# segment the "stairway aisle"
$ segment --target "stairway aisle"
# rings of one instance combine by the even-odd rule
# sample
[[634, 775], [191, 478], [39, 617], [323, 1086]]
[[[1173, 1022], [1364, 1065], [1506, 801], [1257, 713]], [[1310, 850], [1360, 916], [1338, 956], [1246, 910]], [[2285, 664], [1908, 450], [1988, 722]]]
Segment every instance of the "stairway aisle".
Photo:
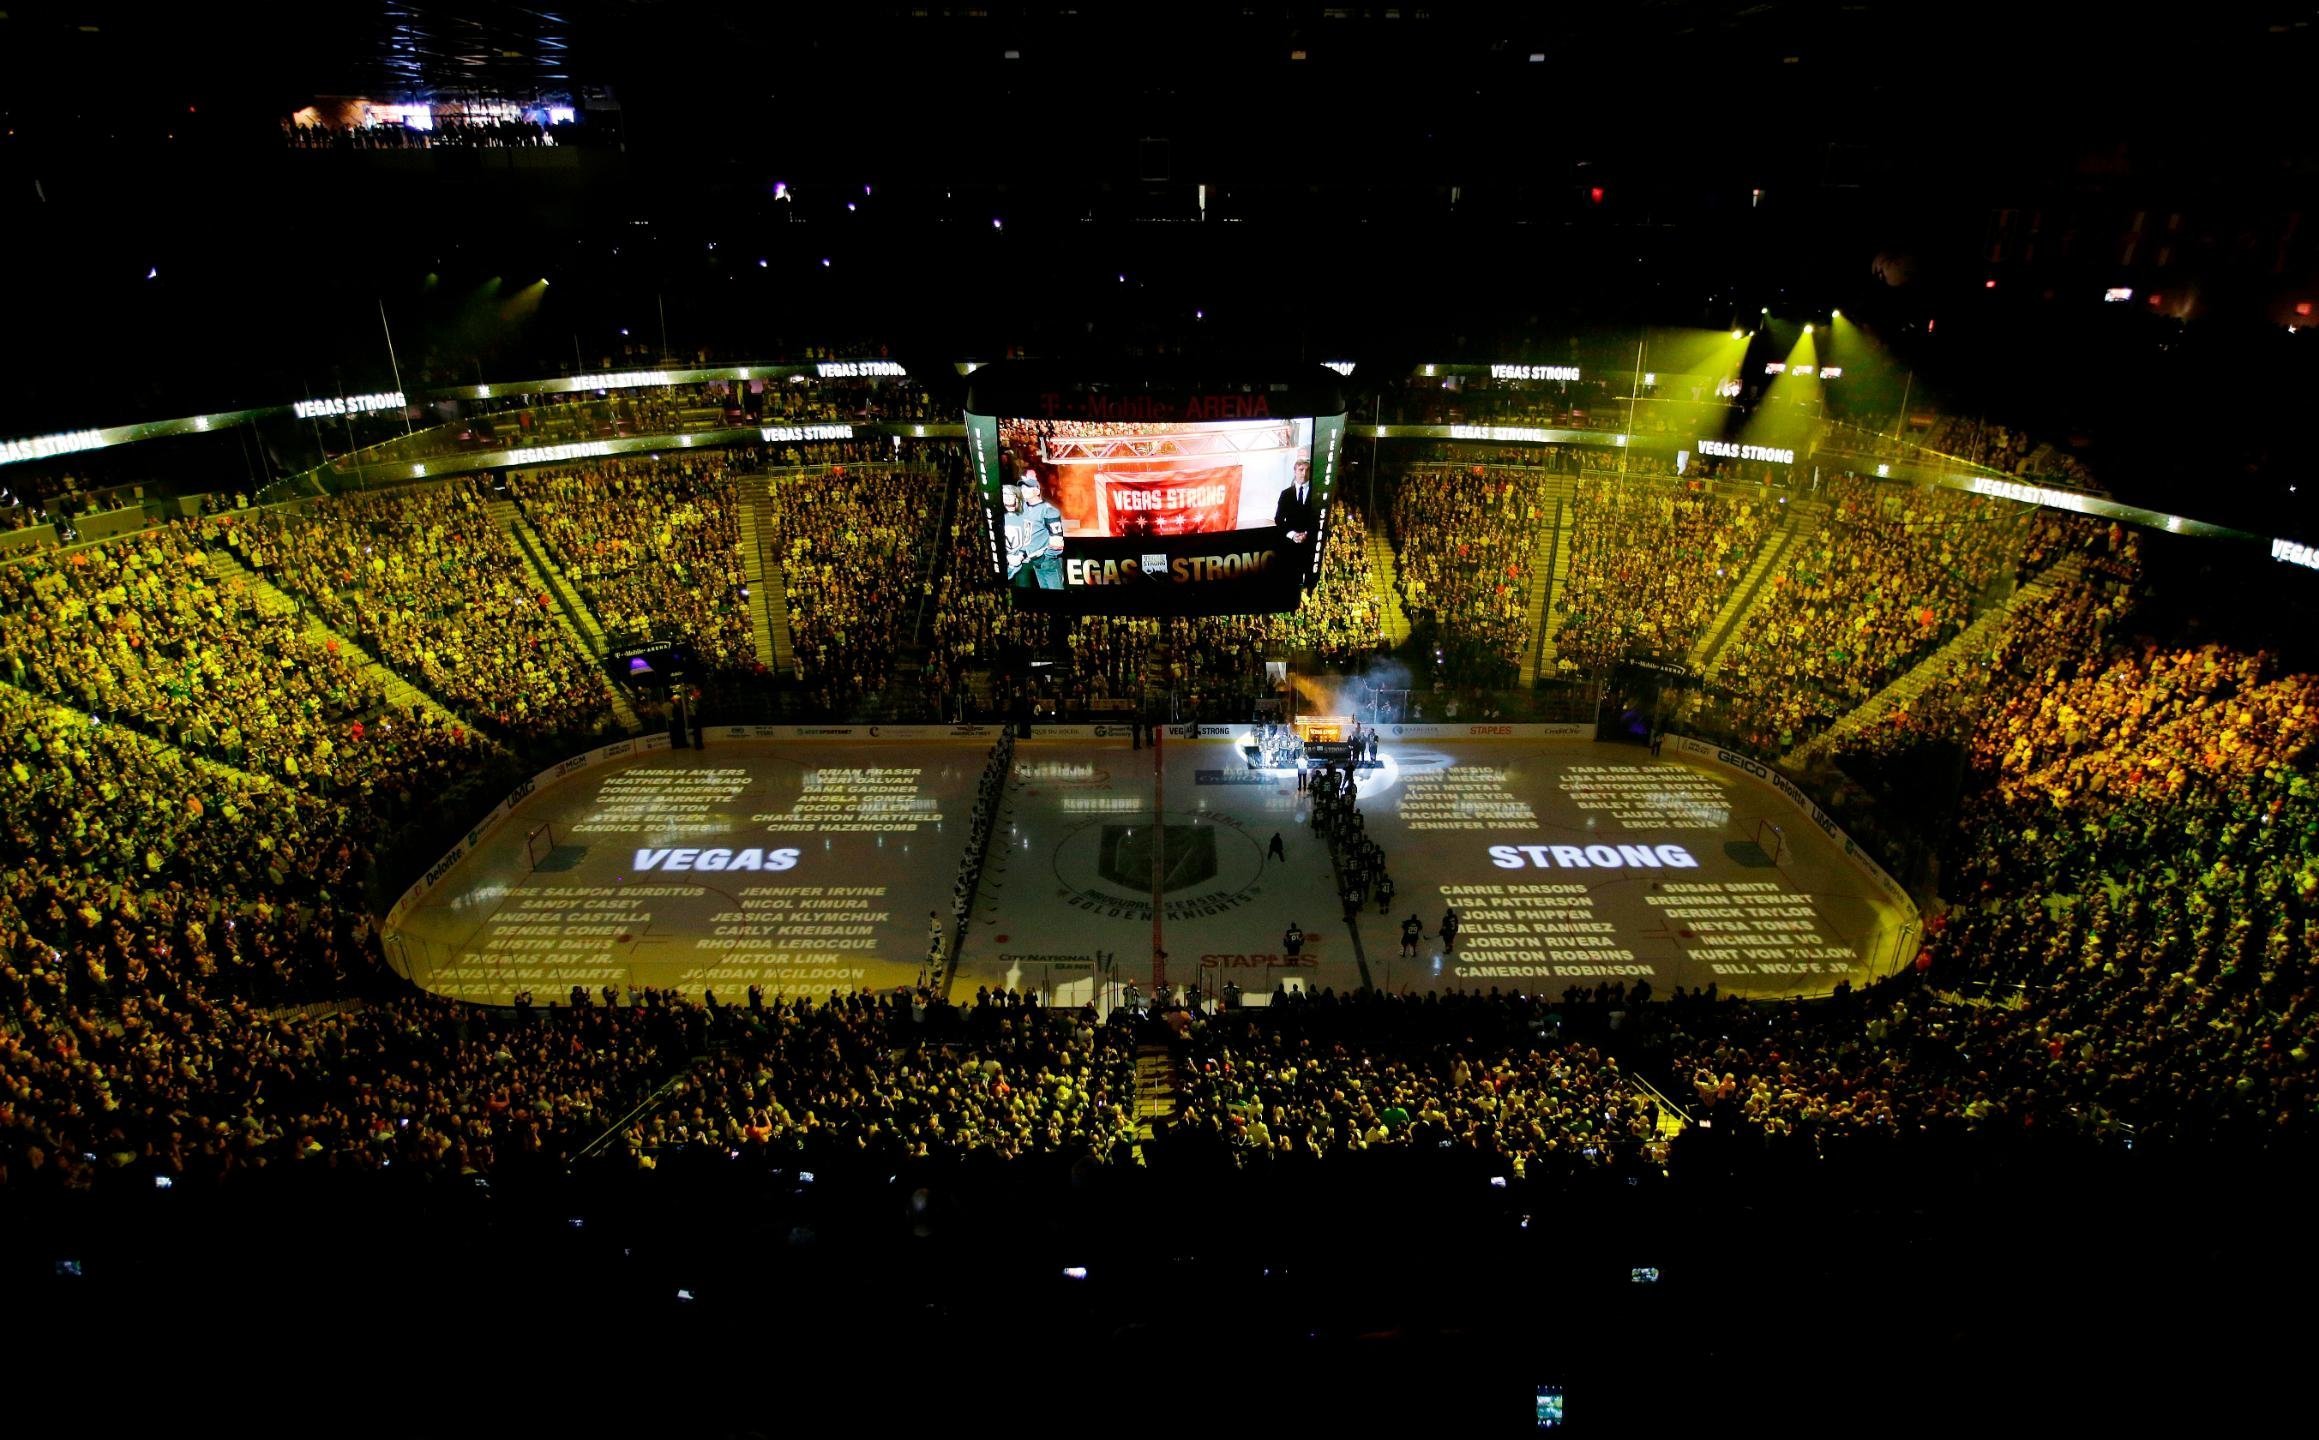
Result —
[[[609, 648], [602, 626], [582, 602], [576, 590], [547, 558], [544, 546], [512, 500], [493, 499], [485, 507], [503, 531], [509, 535], [542, 590], [557, 602], [548, 609], [577, 651], [602, 666]], [[620, 685], [609, 685], [611, 709], [622, 727], [630, 734], [641, 733], [643, 725]]]
[[1391, 544], [1380, 525], [1369, 529], [1366, 542], [1372, 590], [1379, 603], [1382, 635], [1389, 646], [1396, 649], [1407, 642], [1411, 628], [1398, 591], [1397, 566]]
[[1713, 677], [1730, 642], [1772, 588], [1768, 580], [1786, 563], [1791, 551], [1817, 533], [1829, 512], [1824, 504], [1790, 500], [1780, 525], [1763, 543], [1751, 565], [1686, 659], [1694, 676]]
[[1981, 615], [1948, 642], [1834, 722], [1826, 730], [1788, 752], [1781, 764], [1798, 766], [1832, 750], [1842, 740], [1899, 711], [1904, 711], [1959, 663], [1973, 663], [1986, 654], [2016, 614], [2036, 615], [2052, 600], [2053, 594], [2083, 571], [2083, 555], [2070, 554]]
[[767, 592], [779, 585], [778, 579], [767, 581], [767, 561], [763, 551], [758, 503], [761, 477], [752, 475], [734, 478], [740, 557], [744, 583], [749, 597], [753, 647], [757, 659], [769, 672], [782, 673], [786, 666], [775, 642]]
[[357, 641], [327, 625], [313, 608], [273, 584], [264, 574], [249, 569], [227, 549], [209, 551], [209, 573], [222, 585], [238, 581], [249, 590], [259, 611], [269, 614], [298, 614], [303, 635], [326, 644], [334, 643], [383, 691], [389, 704], [399, 711], [414, 707], [474, 730], [474, 723], [375, 657]]
[[753, 599], [761, 598], [761, 604], [753, 604], [753, 624], [762, 626], [759, 654], [778, 675], [795, 675], [796, 665], [784, 565], [777, 545], [775, 529], [765, 511], [771, 500], [764, 487], [751, 482], [759, 477], [744, 477], [744, 523], [756, 534], [754, 563], [762, 581], [761, 590], [752, 589]]
[[1166, 1046], [1154, 1044], [1138, 1046], [1135, 1064], [1136, 1086], [1134, 1115], [1138, 1138], [1135, 1153], [1138, 1163], [1142, 1163], [1141, 1142], [1153, 1138], [1156, 1127], [1171, 1120], [1176, 1110], [1177, 1078], [1174, 1062]]
[[1533, 581], [1528, 611], [1528, 641], [1520, 683], [1526, 688], [1542, 676], [1552, 677], [1558, 655], [1553, 644], [1561, 623], [1556, 602], [1564, 593], [1573, 551], [1573, 532], [1577, 514], [1575, 477], [1557, 473], [1544, 478], [1543, 489], [1549, 517], [1533, 555], [1533, 576], [1544, 576], [1543, 582]]

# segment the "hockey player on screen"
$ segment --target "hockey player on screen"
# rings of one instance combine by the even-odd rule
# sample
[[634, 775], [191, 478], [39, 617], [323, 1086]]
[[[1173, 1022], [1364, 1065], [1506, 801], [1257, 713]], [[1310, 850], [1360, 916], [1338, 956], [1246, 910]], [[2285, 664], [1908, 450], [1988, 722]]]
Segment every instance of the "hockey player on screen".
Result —
[[1022, 514], [1020, 488], [1015, 485], [1004, 485], [1002, 489], [1007, 580], [1010, 586], [1028, 588], [1035, 586], [1036, 580], [1030, 561], [1026, 521]]
[[1063, 589], [1062, 553], [1064, 541], [1064, 520], [1061, 510], [1044, 498], [1037, 471], [1026, 468], [1022, 473], [1020, 485], [1024, 535], [1038, 589]]

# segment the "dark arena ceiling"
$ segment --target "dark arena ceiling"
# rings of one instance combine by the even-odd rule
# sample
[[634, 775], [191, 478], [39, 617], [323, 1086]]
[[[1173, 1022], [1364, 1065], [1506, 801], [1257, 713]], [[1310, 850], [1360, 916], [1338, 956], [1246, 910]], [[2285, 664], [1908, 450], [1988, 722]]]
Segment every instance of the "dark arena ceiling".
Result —
[[[2228, 466], [2259, 475], [2287, 446], [2310, 343], [2288, 332], [2319, 292], [2308, 211], [2319, 152], [2293, 111], [2312, 60], [2312, 6], [2234, 7], [2162, 30], [2116, 13], [2055, 17], [1987, 4], [1941, 10], [1831, 3], [1506, 7], [1441, 4], [1093, 6], [911, 3], [769, 8], [644, 4], [263, 6], [230, 26], [208, 11], [102, 4], [11, 6], [0, 27], [6, 251], [15, 273], [37, 275], [22, 316], [48, 362], [5, 399], [10, 430], [74, 421], [92, 367], [135, 357], [136, 414], [223, 408], [350, 359], [383, 302], [505, 274], [554, 280], [536, 334], [488, 341], [547, 357], [658, 302], [691, 347], [732, 355], [848, 337], [933, 356], [1230, 350], [1367, 356], [1380, 366], [1454, 355], [1526, 358], [1543, 338], [1841, 308], [1949, 399], [2121, 450], [2110, 483], [2165, 504], [2167, 476], [2128, 473], [2217, 434], [2187, 425], [2151, 448], [2148, 426], [2229, 413]], [[376, 102], [562, 104], [578, 121], [560, 153], [511, 165], [471, 153], [286, 154], [289, 117], [361, 98]]]

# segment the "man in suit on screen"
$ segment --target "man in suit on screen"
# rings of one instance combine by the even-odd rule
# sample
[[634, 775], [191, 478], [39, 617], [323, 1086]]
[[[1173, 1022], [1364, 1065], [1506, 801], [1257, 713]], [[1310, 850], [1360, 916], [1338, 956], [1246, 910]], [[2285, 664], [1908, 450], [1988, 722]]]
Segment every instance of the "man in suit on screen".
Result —
[[1294, 559], [1299, 577], [1306, 574], [1310, 567], [1318, 524], [1317, 498], [1311, 492], [1309, 459], [1299, 458], [1293, 462], [1291, 482], [1281, 490], [1277, 501], [1274, 522], [1282, 531], [1283, 548]]

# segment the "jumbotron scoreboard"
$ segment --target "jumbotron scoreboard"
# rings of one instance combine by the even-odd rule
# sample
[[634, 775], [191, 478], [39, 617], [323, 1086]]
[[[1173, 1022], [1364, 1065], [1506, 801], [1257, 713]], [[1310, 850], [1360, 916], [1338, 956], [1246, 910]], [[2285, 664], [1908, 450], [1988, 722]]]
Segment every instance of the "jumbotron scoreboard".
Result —
[[1342, 451], [1345, 405], [1337, 375], [1319, 366], [1268, 376], [1182, 372], [1103, 376], [1006, 361], [970, 376], [965, 428], [984, 508], [990, 565], [1021, 608], [1076, 613], [1193, 614], [1276, 612], [1293, 609], [1318, 576]]

